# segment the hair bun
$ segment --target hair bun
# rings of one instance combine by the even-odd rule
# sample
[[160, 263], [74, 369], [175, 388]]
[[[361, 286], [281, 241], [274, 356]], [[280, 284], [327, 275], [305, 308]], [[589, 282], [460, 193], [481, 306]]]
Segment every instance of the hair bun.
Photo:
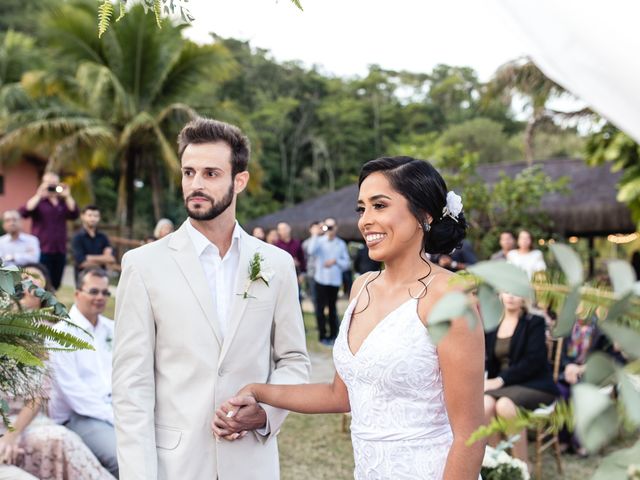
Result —
[[457, 216], [457, 221], [449, 216], [445, 216], [441, 219], [436, 220], [432, 222], [430, 231], [426, 234], [425, 243], [425, 251], [430, 254], [450, 254], [456, 248], [460, 247], [465, 237], [467, 225], [464, 215], [461, 211]]

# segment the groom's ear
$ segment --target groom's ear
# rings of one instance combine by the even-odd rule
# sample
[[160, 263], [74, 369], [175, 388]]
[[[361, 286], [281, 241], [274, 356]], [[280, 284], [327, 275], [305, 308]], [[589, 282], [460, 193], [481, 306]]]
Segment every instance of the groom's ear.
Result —
[[236, 174], [233, 181], [234, 185], [234, 193], [238, 194], [245, 190], [249, 181], [250, 175], [248, 171], [244, 171]]

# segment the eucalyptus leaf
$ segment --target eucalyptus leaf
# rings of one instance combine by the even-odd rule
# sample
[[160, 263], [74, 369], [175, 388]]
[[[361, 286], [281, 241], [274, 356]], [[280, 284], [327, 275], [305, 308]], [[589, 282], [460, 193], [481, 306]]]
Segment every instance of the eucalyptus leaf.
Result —
[[576, 311], [580, 302], [580, 293], [579, 286], [575, 286], [565, 298], [561, 308], [553, 334], [556, 337], [564, 337], [570, 334], [576, 319]]
[[469, 272], [479, 277], [499, 292], [506, 292], [513, 295], [529, 299], [533, 299], [533, 291], [528, 276], [522, 269], [503, 260], [488, 261], [480, 262], [468, 267]]
[[618, 374], [619, 385], [620, 389], [620, 396], [623, 402], [629, 420], [637, 426], [640, 425], [640, 379], [635, 379], [635, 381], [625, 372], [622, 369]]
[[630, 464], [640, 464], [640, 440], [636, 444], [629, 448], [616, 451], [608, 455], [603, 459], [591, 480], [604, 480], [627, 479], [627, 472]]
[[565, 275], [569, 284], [572, 286], [582, 285], [584, 281], [584, 271], [581, 259], [575, 251], [565, 244], [557, 244], [550, 244], [550, 249]]
[[640, 333], [628, 327], [605, 321], [600, 323], [599, 326], [610, 339], [618, 343], [625, 353], [635, 359], [640, 358]]
[[616, 301], [609, 307], [605, 321], [605, 323], [609, 322], [610, 323], [614, 321], [618, 318], [622, 316], [632, 307], [631, 302], [632, 298], [632, 294], [630, 293]]
[[480, 311], [484, 326], [485, 331], [491, 331], [497, 328], [503, 315], [504, 307], [496, 291], [491, 286], [483, 284], [478, 287], [478, 298], [480, 306]]
[[619, 368], [611, 358], [610, 356], [599, 352], [595, 352], [588, 357], [586, 364], [586, 369], [583, 378], [585, 382], [598, 386], [601, 386], [617, 372]]
[[632, 267], [628, 262], [621, 260], [610, 260], [607, 265], [609, 276], [615, 293], [619, 295], [624, 295], [633, 290], [636, 280], [636, 275]]
[[618, 433], [619, 420], [615, 406], [607, 394], [602, 392], [595, 386], [585, 383], [574, 385], [572, 394], [574, 399], [576, 432], [584, 447], [591, 452], [595, 452]]
[[436, 345], [445, 336], [449, 329], [451, 321], [456, 318], [462, 317], [468, 314], [470, 309], [470, 302], [468, 297], [465, 293], [456, 291], [447, 294], [440, 299], [433, 307], [430, 313], [428, 321], [428, 330], [431, 337]]

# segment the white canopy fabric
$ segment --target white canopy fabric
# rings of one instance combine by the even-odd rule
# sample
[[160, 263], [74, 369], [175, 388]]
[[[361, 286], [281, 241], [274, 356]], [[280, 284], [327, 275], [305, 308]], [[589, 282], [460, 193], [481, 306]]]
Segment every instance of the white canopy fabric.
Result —
[[640, 2], [628, 0], [494, 0], [498, 12], [502, 13], [516, 35], [521, 37], [533, 61], [546, 75], [583, 100], [595, 111], [640, 143], [640, 16]]

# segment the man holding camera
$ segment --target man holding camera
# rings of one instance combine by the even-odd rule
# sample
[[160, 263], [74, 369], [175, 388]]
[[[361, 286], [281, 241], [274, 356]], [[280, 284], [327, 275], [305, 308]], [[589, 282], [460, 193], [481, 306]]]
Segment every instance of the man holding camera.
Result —
[[[314, 277], [316, 288], [316, 317], [320, 342], [328, 346], [332, 345], [338, 333], [337, 308], [336, 304], [339, 288], [342, 283], [344, 271], [350, 268], [350, 259], [346, 243], [341, 239], [337, 237], [337, 224], [334, 218], [327, 218], [322, 226], [312, 227], [308, 251], [315, 259], [315, 272]], [[327, 317], [324, 309], [328, 309], [329, 335], [326, 332]]]
[[32, 233], [39, 239], [41, 251], [40, 262], [48, 268], [51, 278], [53, 287], [57, 290], [60, 286], [66, 261], [67, 241], [67, 234], [66, 221], [78, 218], [79, 214], [75, 200], [71, 196], [68, 185], [60, 183], [60, 176], [53, 172], [46, 172], [42, 178], [42, 182], [37, 191], [20, 210], [21, 216], [32, 218]]

